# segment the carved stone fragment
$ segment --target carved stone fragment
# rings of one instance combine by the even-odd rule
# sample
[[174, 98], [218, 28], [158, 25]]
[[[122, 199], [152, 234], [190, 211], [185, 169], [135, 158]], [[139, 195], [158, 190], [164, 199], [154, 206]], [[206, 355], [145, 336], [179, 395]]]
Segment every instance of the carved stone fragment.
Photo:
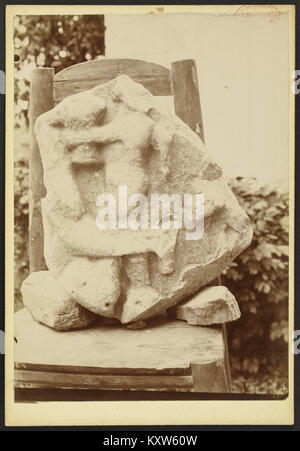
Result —
[[[125, 75], [121, 75], [110, 82], [68, 97], [37, 119], [35, 129], [41, 155], [47, 193], [42, 203], [45, 257], [54, 290], [59, 290], [58, 303], [64, 301], [78, 306], [78, 313], [70, 327], [77, 327], [79, 312], [89, 311], [107, 318], [118, 318], [123, 324], [143, 321], [161, 313], [192, 295], [219, 275], [251, 242], [252, 232], [249, 219], [230, 190], [219, 166], [213, 161], [199, 137], [175, 115], [167, 114], [156, 105], [155, 98], [142, 86]], [[48, 313], [49, 303], [45, 301], [45, 276], [35, 279], [34, 302], [28, 284], [34, 274], [23, 285], [24, 302], [38, 320], [53, 327], [58, 324], [48, 315], [42, 315], [43, 307]], [[170, 207], [163, 210], [158, 220], [153, 207], [155, 198], [158, 203], [166, 199]], [[36, 308], [40, 292], [41, 310], [37, 315]], [[197, 215], [198, 209], [204, 209], [203, 217]], [[202, 204], [194, 201], [195, 196], [202, 199]]]
[[204, 326], [207, 325], [220, 324], [236, 320], [241, 317], [239, 308], [234, 296], [225, 286], [212, 286], [203, 289], [186, 302], [178, 305], [176, 309], [176, 317], [186, 321], [191, 325], [200, 325]]

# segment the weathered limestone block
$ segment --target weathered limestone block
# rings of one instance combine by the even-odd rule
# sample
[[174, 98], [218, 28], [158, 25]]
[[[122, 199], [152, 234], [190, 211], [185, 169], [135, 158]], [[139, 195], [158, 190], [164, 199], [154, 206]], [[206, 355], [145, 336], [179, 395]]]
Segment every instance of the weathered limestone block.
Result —
[[[161, 313], [197, 292], [220, 274], [251, 242], [252, 232], [249, 219], [230, 190], [219, 166], [213, 161], [199, 137], [175, 115], [166, 115], [156, 104], [154, 98], [143, 86], [122, 75], [110, 82], [66, 98], [52, 110], [40, 116], [36, 121], [35, 128], [44, 170], [44, 182], [47, 192], [42, 204], [45, 243], [45, 260], [54, 280], [72, 300], [90, 311], [108, 318], [116, 318], [127, 324], [145, 320]], [[203, 195], [204, 209], [204, 234], [197, 238], [186, 237], [201, 228], [201, 220], [194, 221], [198, 206], [191, 202], [190, 222], [182, 221], [182, 228], [176, 226], [175, 203], [170, 202], [170, 210], [164, 211], [158, 220], [152, 224], [152, 196], [156, 195], [180, 196], [179, 212], [185, 210], [182, 205], [186, 195], [192, 196]], [[108, 208], [112, 198], [116, 200], [115, 217]], [[106, 218], [106, 227], [99, 226], [99, 217]], [[134, 222], [135, 227], [128, 227], [128, 217]], [[45, 291], [41, 282], [40, 291]]]
[[21, 290], [23, 297], [24, 304], [30, 311], [33, 317], [38, 321], [48, 326], [58, 330], [66, 330], [85, 327], [92, 323], [98, 316], [85, 309], [70, 298], [60, 286], [49, 271], [41, 271], [32, 274], [23, 282]]
[[176, 311], [176, 315], [177, 319], [181, 319], [186, 321], [191, 325], [199, 325], [203, 326], [215, 324], [220, 324], [233, 321], [239, 319], [241, 315], [240, 312], [239, 307], [232, 293], [225, 286], [212, 286], [203, 289], [186, 302], [177, 306]]

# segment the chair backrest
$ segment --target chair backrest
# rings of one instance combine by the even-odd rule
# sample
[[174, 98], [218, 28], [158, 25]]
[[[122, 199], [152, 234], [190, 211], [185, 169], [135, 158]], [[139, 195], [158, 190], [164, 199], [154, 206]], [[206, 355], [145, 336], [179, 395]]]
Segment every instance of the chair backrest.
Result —
[[126, 74], [135, 81], [142, 84], [155, 96], [167, 96], [172, 95], [171, 71], [163, 66], [139, 60], [129, 59], [103, 59], [88, 62], [80, 63], [65, 69], [57, 73], [54, 77], [54, 101], [57, 102], [70, 95], [92, 88], [97, 85], [105, 83], [111, 80], [121, 74]]
[[196, 65], [194, 60], [182, 60], [173, 63], [171, 69], [165, 67], [154, 63], [133, 59], [101, 59], [77, 64], [69, 67], [57, 73], [53, 78], [53, 97], [54, 105], [68, 96], [94, 87], [100, 84], [107, 82], [121, 74], [126, 74], [135, 81], [142, 84], [155, 96], [174, 96], [174, 106], [176, 114], [196, 132], [204, 142], [204, 135], [200, 102]]
[[41, 209], [41, 200], [45, 194], [45, 189], [43, 183], [43, 169], [37, 142], [33, 132], [33, 125], [38, 116], [51, 109], [59, 102], [68, 96], [94, 87], [110, 80], [121, 74], [126, 74], [135, 81], [142, 84], [155, 96], [174, 96], [174, 109], [176, 114], [199, 135], [204, 143], [204, 134], [197, 75], [195, 60], [182, 60], [172, 63], [171, 69], [149, 62], [133, 59], [105, 59], [90, 61], [71, 66], [54, 75], [54, 68], [38, 68], [33, 71], [30, 90], [30, 118], [32, 138], [32, 145], [29, 162], [29, 181], [30, 203], [29, 232], [29, 250], [30, 272], [47, 269], [44, 257], [44, 239]]

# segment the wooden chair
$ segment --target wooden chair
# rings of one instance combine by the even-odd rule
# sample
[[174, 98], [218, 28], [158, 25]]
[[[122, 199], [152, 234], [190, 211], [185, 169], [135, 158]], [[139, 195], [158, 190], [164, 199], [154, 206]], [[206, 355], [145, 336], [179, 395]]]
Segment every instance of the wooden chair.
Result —
[[[230, 389], [230, 373], [225, 326], [208, 327], [190, 326], [182, 321], [172, 321], [144, 330], [133, 331], [121, 328], [106, 328], [102, 326], [96, 326], [90, 329], [65, 333], [57, 332], [33, 321], [29, 313], [24, 309], [16, 314], [16, 388], [60, 389], [121, 390], [188, 391], [203, 393], [228, 393]], [[136, 81], [142, 84], [155, 96], [174, 96], [175, 113], [204, 140], [204, 134], [195, 60], [183, 60], [172, 63], [171, 69], [155, 64], [139, 60], [127, 59], [104, 59], [74, 65], [54, 75], [54, 68], [38, 68], [33, 72], [30, 97], [30, 116], [31, 128], [39, 115], [53, 108], [56, 104], [66, 97], [108, 81], [121, 74], [126, 74]], [[47, 269], [43, 250], [44, 242], [42, 216], [40, 207], [42, 198], [45, 194], [43, 183], [43, 170], [37, 142], [32, 132], [33, 143], [30, 158], [30, 177], [29, 184], [31, 193], [30, 208], [29, 250], [31, 272]], [[70, 354], [70, 348], [77, 351]]]

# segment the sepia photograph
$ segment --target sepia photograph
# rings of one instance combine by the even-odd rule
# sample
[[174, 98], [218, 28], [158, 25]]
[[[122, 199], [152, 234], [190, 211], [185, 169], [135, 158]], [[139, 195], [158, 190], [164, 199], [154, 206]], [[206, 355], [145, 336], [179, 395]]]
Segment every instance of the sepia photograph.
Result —
[[[49, 406], [49, 402], [69, 403], [71, 410], [82, 401], [126, 401], [129, 410], [136, 401], [148, 401], [158, 406], [161, 401], [179, 401], [192, 406], [194, 402], [244, 401], [249, 407], [257, 401], [268, 403], [269, 413], [293, 398], [291, 336], [293, 328], [293, 255], [293, 157], [293, 54], [294, 10], [292, 6], [263, 5], [259, 7], [248, 5], [225, 7], [137, 7], [125, 6], [88, 9], [66, 6], [64, 14], [52, 7], [8, 7], [7, 56], [11, 64], [9, 117], [11, 134], [9, 152], [13, 202], [11, 283], [7, 283], [13, 335], [11, 374], [13, 378], [11, 401], [14, 406]], [[280, 418], [289, 425], [292, 421], [292, 406]], [[195, 423], [203, 421], [198, 414], [195, 406]], [[264, 423], [273, 424], [270, 416]]]

